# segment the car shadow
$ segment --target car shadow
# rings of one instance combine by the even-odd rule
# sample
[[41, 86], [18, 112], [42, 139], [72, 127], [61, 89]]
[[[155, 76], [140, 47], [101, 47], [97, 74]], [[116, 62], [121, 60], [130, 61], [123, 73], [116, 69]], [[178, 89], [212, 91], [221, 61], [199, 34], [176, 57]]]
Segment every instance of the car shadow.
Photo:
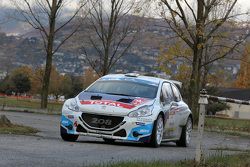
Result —
[[[77, 143], [81, 143], [94, 144], [99, 144], [103, 145], [103, 144], [108, 145], [121, 146], [132, 147], [149, 148], [153, 148], [150, 145], [150, 144], [138, 142], [132, 142], [120, 141], [116, 141], [113, 143], [108, 143], [104, 141], [100, 141], [88, 140], [79, 140], [81, 141], [77, 141]], [[173, 142], [166, 142], [162, 143], [160, 147], [177, 147], [175, 143]]]

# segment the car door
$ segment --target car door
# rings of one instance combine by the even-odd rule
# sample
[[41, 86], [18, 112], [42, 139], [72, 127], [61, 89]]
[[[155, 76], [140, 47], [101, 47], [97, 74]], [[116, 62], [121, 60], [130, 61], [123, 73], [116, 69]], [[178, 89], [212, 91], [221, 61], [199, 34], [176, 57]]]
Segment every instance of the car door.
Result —
[[174, 101], [174, 97], [173, 92], [171, 86], [171, 84], [167, 82], [166, 82], [164, 83], [163, 83], [161, 91], [161, 102], [162, 110], [163, 110], [165, 114], [165, 118], [164, 135], [164, 139], [169, 139], [174, 138], [177, 136], [176, 129], [177, 128], [175, 111], [172, 109], [176, 109], [173, 107], [177, 105]]
[[178, 89], [174, 84], [171, 84], [171, 87], [173, 92], [173, 96], [174, 100], [172, 104], [173, 104], [171, 108], [171, 111], [174, 112], [175, 118], [176, 127], [175, 131], [177, 139], [181, 134], [182, 128], [181, 126], [181, 123], [184, 118], [183, 118], [184, 116], [183, 111], [184, 113], [184, 108], [182, 100], [182, 98]]

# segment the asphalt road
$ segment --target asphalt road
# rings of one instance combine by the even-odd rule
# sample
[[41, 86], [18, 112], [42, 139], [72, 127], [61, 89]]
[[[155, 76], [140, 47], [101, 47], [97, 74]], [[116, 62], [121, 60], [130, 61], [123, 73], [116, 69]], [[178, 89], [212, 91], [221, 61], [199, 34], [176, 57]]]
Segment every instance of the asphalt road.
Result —
[[[138, 143], [128, 143], [119, 141], [112, 145], [104, 143], [102, 139], [99, 139], [87, 137], [80, 137], [77, 142], [65, 142], [60, 138], [59, 129], [60, 116], [12, 112], [0, 112], [0, 114], [4, 114], [14, 123], [31, 126], [40, 130], [41, 132], [34, 136], [14, 135], [10, 134], [6, 135], [0, 135], [0, 167], [4, 166], [9, 167], [16, 166], [20, 167], [35, 166], [87, 166], [90, 164], [109, 163], [108, 162], [143, 160], [141, 161], [163, 160], [174, 161], [188, 159], [194, 159], [196, 138], [196, 132], [193, 133], [191, 146], [187, 148], [176, 147], [174, 143], [165, 143], [159, 148], [154, 148], [146, 147], [142, 144]], [[213, 154], [221, 154], [221, 151], [212, 150], [217, 148], [238, 149], [250, 149], [250, 139], [237, 137], [215, 133], [205, 133], [203, 142], [204, 152], [206, 156]]]

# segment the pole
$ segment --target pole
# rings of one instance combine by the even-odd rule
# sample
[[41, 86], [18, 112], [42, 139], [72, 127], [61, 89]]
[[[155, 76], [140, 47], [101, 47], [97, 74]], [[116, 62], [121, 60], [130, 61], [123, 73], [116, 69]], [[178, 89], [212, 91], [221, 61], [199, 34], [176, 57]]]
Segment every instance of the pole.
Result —
[[202, 141], [204, 129], [205, 114], [206, 110], [205, 112], [205, 106], [208, 104], [207, 93], [205, 89], [204, 89], [199, 93], [201, 94], [199, 100], [200, 110], [199, 108], [199, 113], [198, 130], [197, 143], [196, 147], [195, 162], [199, 164], [201, 160], [202, 150]]

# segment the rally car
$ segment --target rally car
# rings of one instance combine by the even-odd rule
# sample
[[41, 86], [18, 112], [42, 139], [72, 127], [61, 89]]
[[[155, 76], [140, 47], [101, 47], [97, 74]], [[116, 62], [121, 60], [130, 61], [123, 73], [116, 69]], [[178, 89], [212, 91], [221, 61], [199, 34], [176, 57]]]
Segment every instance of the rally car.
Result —
[[187, 104], [183, 101], [178, 88], [180, 86], [180, 82], [153, 77], [143, 76], [136, 74], [110, 74], [99, 79], [74, 98], [66, 100], [63, 106], [62, 111], [61, 123], [60, 130], [62, 139], [66, 141], [76, 141], [79, 135], [89, 136], [102, 138], [107, 142], [113, 142], [117, 140], [135, 141], [140, 142], [147, 143], [154, 147], [160, 146], [161, 142], [173, 141], [179, 146], [187, 146], [190, 144], [192, 127], [193, 122], [192, 113]]

